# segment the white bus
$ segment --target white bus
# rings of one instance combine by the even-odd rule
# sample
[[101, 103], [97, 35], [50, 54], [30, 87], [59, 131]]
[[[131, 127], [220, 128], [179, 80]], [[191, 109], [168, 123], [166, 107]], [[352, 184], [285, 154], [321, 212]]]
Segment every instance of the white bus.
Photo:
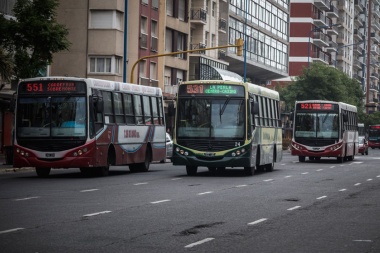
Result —
[[102, 176], [108, 175], [110, 165], [129, 165], [130, 171], [148, 171], [151, 162], [165, 160], [165, 127], [162, 92], [160, 88], [88, 78], [60, 77], [48, 77], [46, 78], [34, 78], [21, 81], [18, 86], [16, 99], [14, 146], [14, 167], [36, 167], [37, 175], [41, 177], [48, 176], [52, 168], [79, 168], [84, 175], [95, 173]]

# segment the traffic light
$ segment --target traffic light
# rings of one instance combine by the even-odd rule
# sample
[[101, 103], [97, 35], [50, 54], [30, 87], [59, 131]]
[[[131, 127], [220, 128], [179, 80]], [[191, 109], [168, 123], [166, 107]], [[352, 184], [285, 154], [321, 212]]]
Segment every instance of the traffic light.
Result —
[[243, 48], [244, 40], [241, 38], [237, 38], [236, 40], [237, 52], [237, 56], [242, 56], [243, 54]]

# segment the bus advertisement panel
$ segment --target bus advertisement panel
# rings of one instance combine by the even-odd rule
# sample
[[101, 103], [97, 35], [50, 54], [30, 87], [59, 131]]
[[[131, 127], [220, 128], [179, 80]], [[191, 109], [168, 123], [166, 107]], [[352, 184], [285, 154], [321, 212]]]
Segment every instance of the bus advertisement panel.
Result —
[[306, 101], [296, 101], [295, 106], [293, 124], [293, 135], [291, 149], [291, 155], [298, 156], [300, 162], [304, 162], [307, 156], [311, 160], [320, 160], [321, 157], [336, 157], [339, 163], [345, 160], [353, 160], [358, 151], [358, 134], [357, 109], [355, 106], [339, 102], [318, 100], [310, 100]]
[[368, 146], [372, 148], [372, 149], [376, 148], [380, 148], [380, 125], [370, 125], [368, 129]]
[[173, 157], [172, 156], [173, 165], [186, 165], [187, 175], [196, 175], [198, 167], [207, 167], [209, 171], [222, 171], [229, 167], [243, 167], [246, 175], [252, 175], [256, 169], [272, 171], [275, 163], [282, 159], [282, 134], [279, 109], [279, 94], [275, 91], [249, 83], [214, 80], [201, 80], [181, 83], [179, 84], [175, 122]]
[[165, 159], [165, 127], [162, 92], [159, 88], [95, 79], [89, 79], [65, 77], [30, 78], [19, 83], [16, 98], [14, 146], [14, 167], [35, 167], [38, 176], [43, 177], [48, 176], [52, 168], [79, 168], [84, 175], [93, 174], [104, 176], [108, 175], [110, 165], [129, 165], [130, 171], [147, 171], [151, 162]]

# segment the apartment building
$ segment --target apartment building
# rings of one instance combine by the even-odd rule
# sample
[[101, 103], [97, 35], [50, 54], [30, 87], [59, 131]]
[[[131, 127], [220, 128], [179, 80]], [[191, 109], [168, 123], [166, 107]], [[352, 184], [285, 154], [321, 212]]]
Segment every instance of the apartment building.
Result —
[[[336, 68], [344, 72], [351, 77], [357, 79], [368, 97], [366, 100], [369, 111], [377, 110], [377, 102], [379, 98], [378, 86], [379, 74], [378, 76], [379, 62], [378, 57], [380, 52], [378, 47], [379, 31], [377, 25], [379, 21], [379, 5], [377, 0], [341, 0], [337, 1], [321, 0], [290, 0], [291, 9], [290, 18], [290, 39], [289, 78], [280, 79], [279, 81], [291, 81], [293, 77], [300, 75], [304, 67], [308, 67], [313, 62], [320, 62]], [[368, 12], [371, 8], [372, 13]]]

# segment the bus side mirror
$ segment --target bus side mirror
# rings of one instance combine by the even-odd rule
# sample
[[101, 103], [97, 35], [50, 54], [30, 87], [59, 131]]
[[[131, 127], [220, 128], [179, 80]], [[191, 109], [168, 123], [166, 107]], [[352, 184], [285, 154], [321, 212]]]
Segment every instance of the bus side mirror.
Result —
[[251, 103], [251, 113], [252, 115], [256, 115], [259, 114], [259, 109], [258, 102], [254, 101], [252, 102]]
[[343, 114], [343, 122], [348, 122], [348, 115], [347, 114]]
[[289, 120], [293, 121], [294, 117], [294, 112], [291, 112], [289, 116]]
[[173, 103], [169, 103], [168, 106], [168, 116], [171, 117], [175, 115], [175, 111], [174, 104]]

